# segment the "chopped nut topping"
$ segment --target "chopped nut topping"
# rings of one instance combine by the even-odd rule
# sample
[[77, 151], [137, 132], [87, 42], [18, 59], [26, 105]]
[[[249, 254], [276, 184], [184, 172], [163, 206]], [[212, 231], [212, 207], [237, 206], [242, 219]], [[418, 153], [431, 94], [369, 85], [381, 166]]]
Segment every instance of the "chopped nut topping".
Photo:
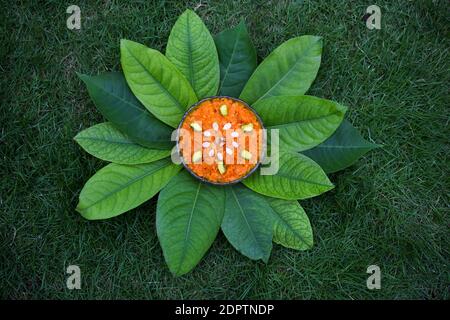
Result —
[[252, 132], [253, 130], [253, 124], [251, 123], [243, 125], [242, 124], [241, 128], [244, 132], [249, 133], [247, 132]]
[[252, 154], [248, 151], [246, 150], [242, 150], [241, 153], [241, 157], [247, 160], [250, 160], [252, 158]]
[[199, 162], [202, 158], [202, 151], [198, 151], [194, 152], [194, 153], [192, 157], [192, 162], [194, 163]]
[[192, 123], [190, 124], [191, 128], [195, 131], [200, 132], [202, 131], [202, 127], [197, 123], [193, 122], [195, 123]]
[[217, 166], [218, 166], [218, 171], [219, 169], [220, 174], [224, 174], [226, 171], [225, 164], [224, 166], [223, 162], [219, 162]]
[[228, 109], [227, 105], [221, 105], [220, 107], [220, 111], [221, 115], [226, 116], [228, 115]]

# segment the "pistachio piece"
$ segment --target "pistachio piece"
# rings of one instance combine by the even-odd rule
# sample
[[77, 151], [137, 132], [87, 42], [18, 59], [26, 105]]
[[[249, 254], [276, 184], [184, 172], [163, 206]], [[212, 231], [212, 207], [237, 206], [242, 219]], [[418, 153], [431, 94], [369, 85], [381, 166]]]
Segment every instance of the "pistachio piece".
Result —
[[192, 162], [195, 163], [201, 160], [202, 158], [202, 151], [196, 151], [192, 156]]
[[253, 123], [247, 123], [249, 124], [245, 124], [241, 126], [241, 129], [244, 131], [242, 132], [246, 132], [247, 133], [252, 131], [253, 129]]
[[240, 154], [242, 158], [247, 159], [245, 160], [250, 160], [252, 158], [252, 154], [248, 151], [246, 150], [242, 150]]
[[226, 171], [225, 164], [224, 166], [223, 162], [218, 162], [217, 166], [219, 171], [219, 173], [223, 175]]
[[194, 122], [190, 124], [191, 128], [195, 131], [200, 132], [202, 131], [202, 127], [197, 123]]
[[226, 116], [228, 115], [228, 109], [227, 105], [223, 104], [225, 105], [221, 105], [220, 107], [220, 111], [221, 115]]

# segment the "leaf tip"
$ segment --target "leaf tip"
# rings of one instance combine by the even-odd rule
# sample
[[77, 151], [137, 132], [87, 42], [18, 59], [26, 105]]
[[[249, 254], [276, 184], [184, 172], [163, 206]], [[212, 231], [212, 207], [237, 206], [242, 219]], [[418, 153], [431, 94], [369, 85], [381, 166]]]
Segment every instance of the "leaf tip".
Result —
[[82, 80], [85, 84], [86, 82], [89, 77], [89, 76], [80, 72], [76, 72], [76, 74], [80, 80]]
[[336, 108], [343, 113], [341, 114], [345, 114], [348, 110], [349, 108], [346, 106], [341, 104], [337, 104], [338, 107]]
[[76, 207], [75, 210], [76, 211], [81, 215], [84, 217], [84, 212], [82, 208], [81, 207], [80, 202], [79, 202]]
[[134, 43], [133, 41], [126, 39], [120, 39], [120, 48], [124, 48]]
[[386, 146], [383, 144], [371, 143], [371, 148], [374, 149], [380, 148], [384, 148]]
[[186, 9], [179, 17], [178, 20], [180, 20], [184, 18], [186, 16], [196, 17], [200, 19], [196, 12], [194, 11], [196, 10], [188, 9], [190, 8]]

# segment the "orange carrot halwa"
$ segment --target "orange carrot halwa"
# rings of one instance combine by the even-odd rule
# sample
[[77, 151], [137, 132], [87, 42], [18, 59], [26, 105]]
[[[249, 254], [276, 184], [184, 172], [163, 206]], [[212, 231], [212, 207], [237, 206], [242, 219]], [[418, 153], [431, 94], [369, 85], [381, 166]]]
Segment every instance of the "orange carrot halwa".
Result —
[[191, 173], [209, 182], [221, 184], [236, 182], [250, 173], [260, 162], [262, 146], [262, 125], [260, 120], [253, 110], [240, 100], [226, 97], [215, 97], [201, 101], [189, 110], [179, 127], [178, 147], [183, 163]]

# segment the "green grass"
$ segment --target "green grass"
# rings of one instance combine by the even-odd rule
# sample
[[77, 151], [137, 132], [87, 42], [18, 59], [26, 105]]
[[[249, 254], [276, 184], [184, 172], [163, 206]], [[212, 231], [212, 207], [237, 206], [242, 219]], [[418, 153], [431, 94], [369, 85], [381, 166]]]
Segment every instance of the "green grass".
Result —
[[[382, 11], [382, 30], [368, 30], [361, 18], [372, 1], [203, 1], [197, 12], [214, 34], [245, 19], [260, 57], [264, 57], [285, 40], [301, 34], [322, 35], [325, 44], [321, 70], [309, 94], [339, 101], [349, 106], [349, 117], [367, 139], [386, 146], [370, 153], [349, 169], [330, 176], [337, 187], [329, 193], [302, 203], [312, 222], [315, 236], [315, 248], [306, 252], [297, 252], [275, 245], [268, 264], [252, 261], [236, 252], [221, 234], [195, 271], [178, 278], [172, 276], [165, 264], [155, 231], [155, 199], [135, 210], [108, 221], [88, 222], [75, 211], [78, 194], [87, 179], [105, 164], [82, 151], [72, 139], [81, 130], [102, 121], [75, 71], [94, 74], [109, 70], [119, 70], [119, 40], [126, 37], [163, 51], [171, 28], [179, 14], [187, 7], [193, 8], [200, 2], [160, 1], [138, 1], [122, 4], [117, 1], [81, 1], [75, 1], [82, 9], [82, 30], [73, 32], [66, 28], [66, 7], [73, 2], [51, 1], [43, 4], [32, 1], [12, 1], [1, 12], [1, 114], [0, 149], [2, 178], [0, 185], [0, 297], [19, 299], [42, 298], [135, 298], [158, 299], [188, 298], [259, 299], [265, 298], [286, 299], [397, 299], [408, 298], [449, 299], [449, 195], [450, 191], [449, 170], [449, 36], [448, 1], [376, 1]], [[65, 288], [66, 266], [78, 264], [82, 272], [82, 290], [71, 291]], [[372, 264], [380, 265], [382, 273], [382, 290], [369, 291], [366, 287], [366, 267]]]

